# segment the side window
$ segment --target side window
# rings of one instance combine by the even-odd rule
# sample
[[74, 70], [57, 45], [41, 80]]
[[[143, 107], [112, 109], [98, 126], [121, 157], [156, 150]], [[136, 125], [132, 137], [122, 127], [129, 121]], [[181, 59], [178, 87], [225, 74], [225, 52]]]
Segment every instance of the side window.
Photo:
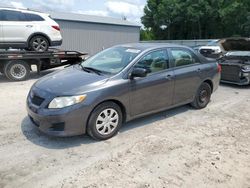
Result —
[[2, 10], [0, 10], [0, 21], [3, 21], [2, 12]]
[[160, 51], [155, 51], [148, 54], [143, 57], [135, 66], [136, 67], [143, 68], [147, 70], [149, 74], [152, 73], [158, 72], [169, 68], [169, 58], [166, 50], [158, 50]]
[[190, 52], [186, 50], [182, 49], [171, 49], [170, 51], [172, 55], [174, 61], [175, 67], [185, 66], [188, 65], [192, 64], [199, 63], [199, 62], [195, 56], [194, 58], [194, 55]]
[[44, 21], [44, 19], [40, 16], [35, 14], [25, 13], [25, 14], [27, 21]]
[[26, 21], [25, 15], [21, 12], [19, 11], [14, 11], [4, 10], [2, 13], [3, 21]]

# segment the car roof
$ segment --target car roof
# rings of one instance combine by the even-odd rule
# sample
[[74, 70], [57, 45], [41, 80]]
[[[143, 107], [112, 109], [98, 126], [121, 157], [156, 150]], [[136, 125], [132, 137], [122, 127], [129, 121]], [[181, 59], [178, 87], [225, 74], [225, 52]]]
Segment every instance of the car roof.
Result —
[[0, 7], [0, 10], [8, 10], [19, 11], [27, 13], [31, 13], [43, 15], [50, 15], [42, 12], [41, 12], [33, 10], [27, 9], [16, 8], [4, 7]]
[[170, 47], [177, 47], [186, 48], [190, 49], [186, 46], [180, 45], [169, 43], [159, 43], [143, 42], [139, 43], [132, 43], [120, 45], [117, 46], [131, 48], [139, 49], [139, 50], [143, 51], [151, 49], [165, 48]]

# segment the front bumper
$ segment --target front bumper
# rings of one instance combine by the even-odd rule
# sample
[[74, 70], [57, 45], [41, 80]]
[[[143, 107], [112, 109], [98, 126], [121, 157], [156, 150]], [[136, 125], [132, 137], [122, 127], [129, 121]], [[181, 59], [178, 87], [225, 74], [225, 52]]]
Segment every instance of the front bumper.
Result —
[[32, 103], [31, 97], [29, 93], [29, 95], [27, 99], [26, 107], [28, 114], [29, 117], [32, 123], [41, 131], [49, 135], [56, 136], [63, 136], [61, 137], [69, 136], [73, 136], [85, 134], [89, 114], [91, 109], [87, 106], [80, 105], [76, 105], [69, 107], [68, 107], [61, 109], [49, 109], [45, 107], [51, 99], [51, 97], [47, 97], [50, 98], [50, 99], [46, 99], [41, 106], [38, 106]]
[[221, 82], [224, 83], [233, 84], [241, 86], [248, 85], [250, 84], [250, 77], [245, 77], [245, 78], [240, 80], [239, 82], [239, 80], [235, 81], [232, 81], [224, 80], [222, 78]]
[[243, 70], [241, 65], [240, 64], [234, 65], [230, 64], [226, 64], [222, 63], [222, 71], [221, 82], [226, 83], [240, 85], [249, 85], [250, 83], [250, 71], [246, 70]]
[[79, 112], [75, 111], [70, 112], [65, 114], [63, 113], [55, 115], [48, 116], [34, 113], [28, 105], [27, 107], [28, 115], [32, 123], [41, 131], [49, 135], [58, 136], [72, 136], [81, 135], [85, 133], [86, 121], [85, 122], [83, 118], [76, 114], [79, 114]]

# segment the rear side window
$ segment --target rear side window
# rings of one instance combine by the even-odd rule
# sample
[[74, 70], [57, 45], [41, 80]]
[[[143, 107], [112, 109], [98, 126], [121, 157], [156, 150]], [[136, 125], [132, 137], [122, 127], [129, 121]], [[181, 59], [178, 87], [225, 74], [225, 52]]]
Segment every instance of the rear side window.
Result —
[[25, 14], [27, 21], [44, 21], [44, 20], [41, 16], [34, 14], [29, 13], [25, 13]]
[[175, 67], [185, 66], [197, 63], [200, 63], [198, 59], [193, 55], [195, 54], [193, 54], [187, 50], [183, 49], [171, 49], [170, 51], [174, 61]]
[[18, 11], [4, 10], [2, 12], [2, 21], [26, 21], [26, 17], [25, 16], [22, 12]]
[[0, 10], [0, 21], [3, 21], [2, 14], [2, 10]]

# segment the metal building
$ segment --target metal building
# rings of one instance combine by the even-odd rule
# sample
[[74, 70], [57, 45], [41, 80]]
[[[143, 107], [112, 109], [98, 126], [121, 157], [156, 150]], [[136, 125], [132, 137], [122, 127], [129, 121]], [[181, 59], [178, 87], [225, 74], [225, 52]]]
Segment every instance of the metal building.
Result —
[[60, 48], [67, 50], [74, 50], [87, 52], [91, 55], [102, 50], [102, 49], [110, 47], [114, 45], [128, 43], [139, 42], [140, 32], [140, 25], [130, 22], [125, 20], [107, 17], [93, 16], [85, 15], [81, 14], [63, 13], [59, 13], [51, 12], [50, 15], [60, 26], [63, 38], [63, 43]]

